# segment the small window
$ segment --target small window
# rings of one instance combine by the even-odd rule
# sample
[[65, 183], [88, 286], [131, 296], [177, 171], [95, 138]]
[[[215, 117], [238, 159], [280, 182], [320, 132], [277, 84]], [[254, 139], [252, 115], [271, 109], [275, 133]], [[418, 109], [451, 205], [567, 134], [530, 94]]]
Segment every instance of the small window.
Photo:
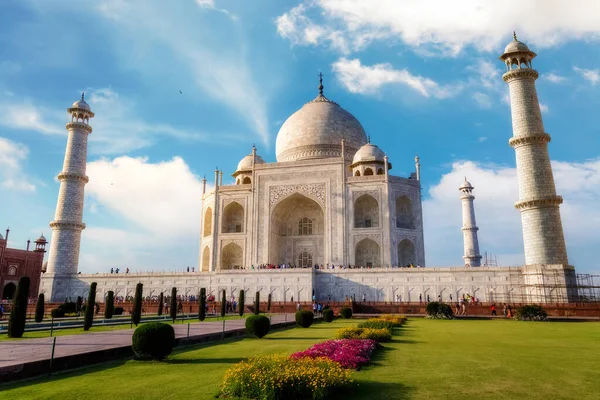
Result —
[[366, 219], [365, 222], [365, 227], [368, 228], [372, 227], [372, 223], [370, 219]]
[[377, 172], [377, 175], [384, 175], [384, 170], [381, 168], [379, 168]]
[[366, 265], [367, 268], [371, 268], [373, 267], [373, 263], [371, 262], [367, 262]]
[[370, 168], [366, 168], [364, 172], [364, 176], [372, 176], [373, 174], [373, 170]]
[[304, 217], [306, 218], [302, 218], [299, 222], [299, 227], [298, 234], [301, 235], [312, 235], [313, 233], [313, 224], [311, 219]]
[[312, 255], [305, 251], [299, 254], [298, 263], [300, 267], [312, 267]]
[[11, 265], [8, 269], [8, 274], [9, 276], [13, 276], [17, 274], [17, 266]]
[[359, 170], [356, 170], [354, 174], [354, 176], [360, 177], [361, 175]]

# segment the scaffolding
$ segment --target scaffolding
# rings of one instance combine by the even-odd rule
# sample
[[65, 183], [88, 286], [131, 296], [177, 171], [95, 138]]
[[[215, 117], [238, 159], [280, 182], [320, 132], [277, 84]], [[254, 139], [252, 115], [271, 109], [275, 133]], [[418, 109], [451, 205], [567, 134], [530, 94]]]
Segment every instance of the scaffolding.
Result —
[[486, 251], [484, 254], [483, 261], [483, 266], [488, 267], [498, 267], [497, 258], [495, 255], [490, 254]]

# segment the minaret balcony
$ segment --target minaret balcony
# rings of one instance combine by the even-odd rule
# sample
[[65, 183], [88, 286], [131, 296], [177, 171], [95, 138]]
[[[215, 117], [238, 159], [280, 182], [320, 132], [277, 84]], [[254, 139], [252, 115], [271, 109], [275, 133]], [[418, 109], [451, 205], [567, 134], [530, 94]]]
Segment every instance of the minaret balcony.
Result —
[[508, 82], [517, 79], [524, 79], [531, 78], [535, 80], [540, 76], [537, 71], [533, 69], [527, 68], [522, 68], [520, 69], [513, 69], [503, 74], [502, 77], [505, 82]]
[[72, 221], [66, 220], [55, 220], [51, 222], [50, 222], [49, 226], [54, 229], [56, 228], [61, 229], [83, 230], [87, 227], [86, 226], [85, 223], [81, 222]]
[[84, 182], [86, 185], [89, 181], [89, 177], [85, 175], [80, 174], [71, 172], [61, 172], [57, 177], [59, 181], [68, 180], [76, 180]]
[[515, 203], [514, 207], [519, 210], [523, 210], [541, 208], [553, 207], [557, 207], [564, 202], [562, 196], [556, 195], [555, 196], [541, 197], [543, 198], [521, 200]]
[[549, 143], [551, 140], [551, 136], [545, 132], [541, 134], [537, 134], [528, 136], [524, 136], [514, 137], [509, 140], [509, 145], [515, 149], [519, 147], [527, 145], [536, 144]]
[[66, 129], [70, 130], [74, 129], [78, 129], [86, 131], [89, 135], [93, 131], [91, 126], [83, 122], [74, 121], [72, 122], [68, 122], [66, 125]]

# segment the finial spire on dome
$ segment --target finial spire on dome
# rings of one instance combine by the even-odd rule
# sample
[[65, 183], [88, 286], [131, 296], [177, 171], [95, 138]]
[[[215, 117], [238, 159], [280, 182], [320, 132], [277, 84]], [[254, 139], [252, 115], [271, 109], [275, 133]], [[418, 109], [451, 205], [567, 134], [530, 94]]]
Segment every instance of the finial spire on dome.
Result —
[[319, 91], [319, 95], [323, 96], [323, 91], [324, 87], [323, 84], [323, 75], [321, 71], [319, 74], [319, 85], [318, 87]]
[[514, 41], [515, 41], [519, 40], [517, 38], [516, 31], [513, 31], [513, 35]]
[[370, 134], [369, 136], [368, 134], [367, 141], [370, 145], [371, 141]]
[[82, 92], [81, 99], [83, 102], [84, 100], [84, 92]]

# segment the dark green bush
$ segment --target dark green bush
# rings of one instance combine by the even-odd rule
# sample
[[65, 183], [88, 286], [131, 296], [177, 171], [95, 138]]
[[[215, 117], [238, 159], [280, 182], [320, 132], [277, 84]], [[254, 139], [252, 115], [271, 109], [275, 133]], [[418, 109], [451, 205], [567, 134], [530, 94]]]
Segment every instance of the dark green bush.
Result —
[[18, 283], [15, 295], [12, 302], [12, 307], [8, 323], [8, 337], [14, 338], [18, 338], [22, 337], [25, 328], [27, 308], [27, 304], [30, 285], [30, 277], [21, 277]]
[[51, 310], [51, 317], [54, 318], [61, 318], [65, 317], [65, 311], [59, 308], [56, 308]]
[[270, 322], [269, 318], [263, 315], [252, 315], [247, 318], [245, 323], [246, 333], [250, 335], [254, 335], [259, 338], [263, 337], [269, 332], [270, 328]]
[[524, 305], [517, 309], [516, 317], [518, 320], [541, 321], [547, 321], [547, 312], [539, 305]]
[[240, 289], [239, 299], [238, 310], [240, 317], [243, 317], [244, 313], [245, 303], [245, 293], [243, 289], [241, 291]]
[[296, 312], [295, 316], [296, 324], [301, 327], [306, 328], [310, 327], [312, 324], [314, 319], [314, 315], [312, 311], [301, 310]]
[[159, 302], [157, 311], [157, 315], [160, 316], [161, 316], [163, 312], [164, 300], [164, 296], [162, 291], [159, 296]]
[[255, 300], [254, 313], [255, 315], [259, 315], [260, 311], [260, 292], [257, 291], [255, 295]]
[[372, 318], [374, 319], [369, 319], [363, 322], [359, 323], [357, 327], [360, 328], [383, 329], [387, 329], [391, 331], [393, 330], [394, 324], [393, 322]]
[[123, 307], [115, 307], [114, 314], [115, 315], [122, 315], [124, 311]]
[[35, 321], [39, 323], [40, 321], [41, 323], [44, 317], [44, 294], [40, 293], [38, 297], [38, 300], [36, 304], [35, 315]]
[[97, 283], [93, 281], [90, 286], [86, 308], [84, 316], [84, 325], [83, 327], [84, 331], [88, 331], [91, 327], [93, 323], [93, 319], [95, 304], [96, 291]]
[[114, 314], [115, 307], [114, 306], [114, 292], [112, 291], [108, 291], [105, 306], [105, 310], [104, 314], [106, 319], [111, 319]]
[[272, 297], [271, 293], [268, 294], [267, 307], [267, 313], [270, 313]]
[[227, 299], [226, 298], [226, 291], [224, 290], [222, 290], [221, 307], [221, 317], [224, 317], [226, 314]]
[[154, 360], [162, 360], [171, 353], [175, 343], [175, 333], [173, 327], [169, 324], [158, 322], [151, 322], [138, 326], [132, 337], [132, 348], [137, 359], [145, 360], [149, 359]]
[[206, 317], [206, 290], [205, 288], [201, 288], [199, 298], [199, 320], [203, 322]]
[[326, 322], [332, 322], [334, 318], [334, 313], [332, 309], [324, 309], [322, 314], [323, 316], [323, 320]]
[[177, 314], [177, 290], [174, 286], [172, 289], [171, 295], [170, 308], [170, 317], [172, 318], [173, 322], [175, 322]]
[[135, 292], [133, 308], [131, 316], [131, 322], [137, 326], [141, 321], [141, 317], [143, 293], [143, 284], [139, 282], [136, 286], [136, 290]]
[[431, 302], [427, 304], [426, 309], [427, 318], [434, 319], [451, 319], [453, 316], [453, 311], [451, 306], [447, 304], [438, 302]]
[[340, 310], [340, 312], [341, 316], [346, 319], [348, 319], [352, 318], [352, 313], [353, 315], [352, 309], [349, 307], [345, 307]]
[[66, 313], [75, 313], [79, 311], [81, 311], [81, 305], [77, 306], [78, 305], [74, 302], [66, 302], [59, 305], [58, 308], [61, 309]]
[[80, 296], [78, 296], [76, 300], [76, 308], [75, 312], [81, 312], [82, 310], [83, 298]]

